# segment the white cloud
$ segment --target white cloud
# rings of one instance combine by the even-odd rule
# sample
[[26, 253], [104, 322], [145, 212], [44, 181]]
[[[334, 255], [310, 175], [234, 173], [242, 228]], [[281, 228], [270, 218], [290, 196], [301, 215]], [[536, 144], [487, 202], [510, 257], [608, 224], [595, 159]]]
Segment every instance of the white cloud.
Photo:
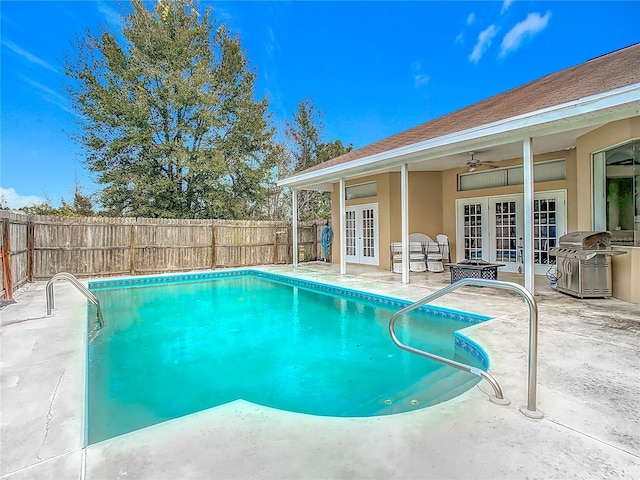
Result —
[[26, 77], [22, 77], [26, 83], [31, 85], [38, 90], [40, 95], [44, 100], [77, 117], [79, 117], [78, 113], [73, 110], [69, 105], [67, 98], [44, 85], [31, 79]]
[[421, 72], [422, 68], [422, 60], [417, 60], [411, 64], [411, 71], [415, 73], [413, 73], [413, 78], [415, 86], [419, 88], [427, 84], [430, 80], [430, 76]]
[[507, 11], [511, 4], [512, 4], [513, 0], [504, 0], [501, 10], [501, 14], [503, 14]]
[[274, 30], [270, 27], [268, 27], [267, 32], [269, 37], [269, 41], [265, 43], [265, 48], [267, 55], [270, 59], [273, 59], [275, 50], [276, 48], [276, 38]]
[[32, 195], [21, 195], [16, 192], [14, 188], [4, 188], [0, 187], [0, 196], [1, 200], [0, 203], [11, 209], [18, 209], [25, 206], [34, 205], [45, 202], [45, 199]]
[[538, 13], [530, 13], [525, 20], [516, 24], [505, 36], [502, 41], [501, 45], [500, 58], [517, 49], [525, 38], [530, 37], [543, 30], [546, 28], [551, 17], [551, 13], [549, 10], [543, 17]]
[[472, 25], [476, 21], [476, 17], [474, 12], [471, 12], [467, 17], [465, 21], [465, 26], [461, 32], [457, 35], [455, 39], [455, 43], [463, 44], [464, 42], [464, 30], [468, 27]]
[[496, 26], [492, 24], [488, 28], [484, 30], [478, 35], [478, 39], [471, 54], [469, 56], [469, 60], [474, 63], [478, 63], [481, 58], [491, 45], [493, 39], [496, 35], [498, 30]]
[[466, 20], [466, 25], [469, 26], [473, 24], [475, 20], [475, 13], [473, 12], [469, 14]]
[[425, 74], [417, 74], [415, 75], [414, 76], [414, 82], [416, 87], [420, 87], [427, 84], [430, 79], [430, 76]]
[[61, 102], [65, 102], [66, 98], [54, 91], [48, 87], [29, 78], [23, 77], [24, 81], [52, 97]]
[[103, 16], [105, 18], [106, 22], [119, 29], [120, 30], [124, 25], [124, 19], [121, 14], [103, 2], [98, 2], [97, 6], [98, 10]]
[[56, 73], [58, 73], [58, 70], [45, 61], [28, 52], [16, 44], [7, 39], [3, 39], [2, 44], [26, 60]]

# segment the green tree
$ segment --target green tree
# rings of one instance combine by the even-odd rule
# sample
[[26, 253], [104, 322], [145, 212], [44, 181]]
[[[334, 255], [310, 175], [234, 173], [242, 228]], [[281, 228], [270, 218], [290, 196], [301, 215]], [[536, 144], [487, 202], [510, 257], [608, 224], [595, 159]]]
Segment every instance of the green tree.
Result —
[[77, 55], [67, 62], [65, 71], [71, 81], [68, 91], [80, 117], [79, 132], [75, 137], [85, 148], [87, 166], [104, 186], [100, 200], [110, 214], [176, 218], [247, 218], [258, 214], [266, 193], [265, 183], [270, 173], [269, 154], [273, 132], [268, 123], [266, 100], [256, 101], [253, 94], [255, 74], [250, 71], [237, 36], [233, 38], [224, 26], [212, 19], [210, 7], [201, 13], [193, 0], [159, 0], [151, 11], [139, 0], [134, 0], [120, 37], [108, 30], [97, 36], [88, 33], [77, 45]]
[[[292, 159], [291, 168], [285, 173], [297, 172], [314, 166], [353, 150], [351, 145], [345, 148], [340, 140], [326, 143], [322, 141], [324, 128], [322, 112], [317, 111], [311, 99], [300, 102], [297, 112], [293, 114], [292, 121], [287, 124], [286, 134], [291, 143]], [[298, 219], [303, 220], [324, 220], [331, 218], [331, 196], [329, 192], [303, 190], [298, 192]]]
[[93, 202], [91, 196], [83, 194], [80, 188], [77, 187], [74, 193], [73, 206], [74, 215], [87, 217], [96, 215], [93, 206]]
[[291, 160], [291, 156], [284, 144], [278, 143], [271, 149], [270, 156], [270, 164], [273, 165], [272, 174], [270, 180], [266, 185], [266, 191], [265, 200], [263, 208], [263, 218], [271, 220], [285, 220], [291, 218], [291, 200], [284, 188], [277, 185], [278, 179], [290, 173], [291, 169], [290, 164]]
[[76, 184], [73, 201], [72, 203], [68, 203], [63, 197], [61, 200], [61, 207], [53, 207], [48, 199], [40, 203], [23, 207], [19, 209], [25, 213], [33, 215], [59, 216], [66, 217], [80, 217], [95, 216], [96, 214], [93, 208], [93, 203], [91, 196], [82, 194], [82, 188]]
[[27, 214], [32, 215], [59, 216], [60, 216], [58, 208], [52, 206], [46, 201], [40, 203], [24, 206], [18, 209], [19, 210]]

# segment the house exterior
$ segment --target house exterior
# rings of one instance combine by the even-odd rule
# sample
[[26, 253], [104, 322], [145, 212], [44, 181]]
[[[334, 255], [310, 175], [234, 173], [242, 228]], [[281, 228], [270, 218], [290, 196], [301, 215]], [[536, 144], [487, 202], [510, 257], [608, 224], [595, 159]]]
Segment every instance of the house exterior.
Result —
[[[612, 297], [640, 304], [640, 44], [636, 44], [539, 79], [292, 175], [279, 183], [285, 187], [332, 191], [332, 218], [334, 234], [332, 261], [340, 264], [343, 274], [350, 263], [373, 265], [389, 269], [389, 242], [408, 242], [409, 233], [422, 232], [433, 238], [442, 233], [449, 237], [453, 262], [472, 257], [505, 264], [502, 271], [523, 272], [526, 288], [533, 292], [533, 275], [544, 275], [555, 261], [548, 253], [562, 235], [574, 231], [611, 231], [613, 249], [626, 252], [612, 257]], [[404, 259], [402, 281], [409, 282], [408, 262]]]

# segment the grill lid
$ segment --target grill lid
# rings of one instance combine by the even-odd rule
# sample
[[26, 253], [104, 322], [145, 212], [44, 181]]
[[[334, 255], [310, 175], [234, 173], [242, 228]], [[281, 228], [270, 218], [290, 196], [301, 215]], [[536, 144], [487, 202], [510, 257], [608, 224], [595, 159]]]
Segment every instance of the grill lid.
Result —
[[611, 244], [611, 233], [604, 231], [576, 231], [565, 234], [559, 238], [559, 247], [578, 249], [603, 250], [609, 248]]
[[616, 250], [607, 249], [599, 250], [584, 249], [561, 247], [553, 247], [549, 249], [549, 255], [551, 256], [567, 258], [573, 258], [586, 261], [591, 259], [597, 255], [615, 256], [624, 254], [627, 252]]

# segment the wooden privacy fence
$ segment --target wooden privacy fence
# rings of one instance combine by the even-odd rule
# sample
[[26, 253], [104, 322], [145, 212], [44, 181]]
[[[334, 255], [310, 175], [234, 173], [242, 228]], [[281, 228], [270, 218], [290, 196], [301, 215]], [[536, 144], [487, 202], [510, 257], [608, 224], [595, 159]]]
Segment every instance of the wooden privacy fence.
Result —
[[[0, 211], [2, 234], [2, 257], [3, 263], [2, 294], [6, 299], [5, 289], [8, 285], [10, 293], [28, 281], [45, 280], [62, 270], [78, 276], [136, 275], [270, 264], [286, 264], [292, 262], [292, 229], [290, 224], [270, 221], [188, 220], [96, 217], [50, 217], [20, 214], [16, 212]], [[298, 224], [299, 261], [317, 260], [322, 257], [323, 249], [320, 243], [321, 233], [326, 222]]]

